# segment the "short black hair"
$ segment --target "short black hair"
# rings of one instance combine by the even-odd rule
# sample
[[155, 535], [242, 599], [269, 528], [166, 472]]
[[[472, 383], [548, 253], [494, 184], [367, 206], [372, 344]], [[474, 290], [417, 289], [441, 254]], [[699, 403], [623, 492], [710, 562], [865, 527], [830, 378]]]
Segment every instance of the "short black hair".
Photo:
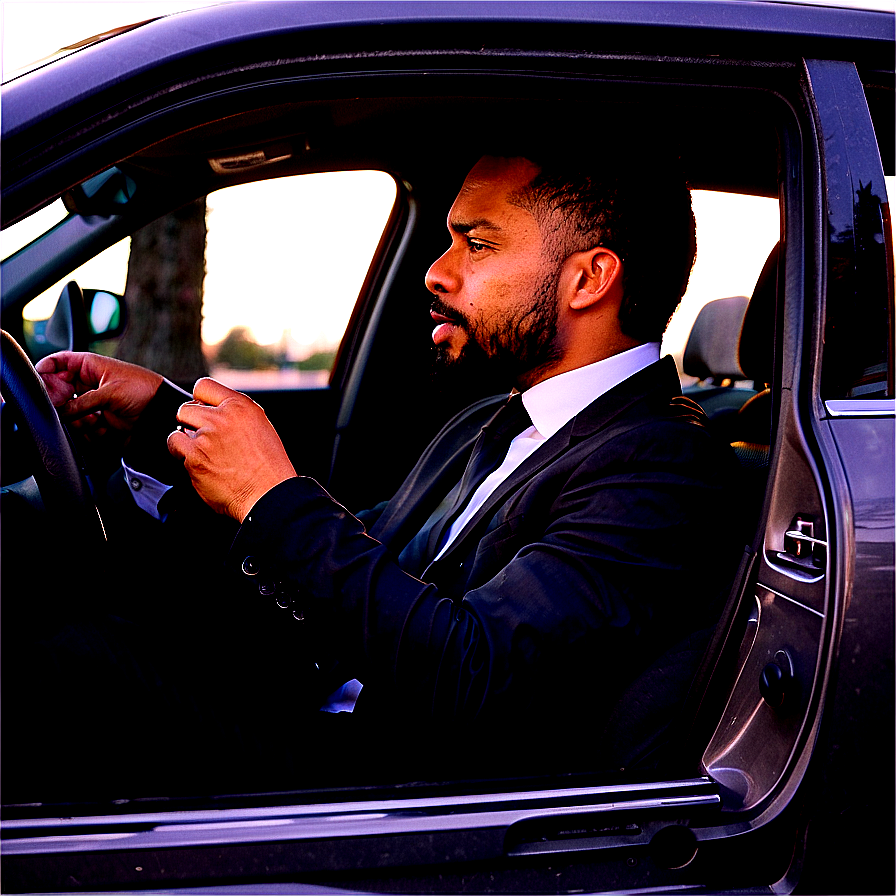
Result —
[[646, 138], [622, 139], [582, 149], [560, 149], [540, 141], [524, 141], [515, 147], [495, 147], [488, 155], [525, 158], [540, 168], [538, 175], [511, 200], [532, 212], [549, 249], [559, 261], [576, 252], [600, 246], [614, 251], [623, 261], [623, 301], [618, 315], [623, 333], [640, 341], [659, 341], [686, 289], [696, 255], [696, 231], [690, 192], [677, 154], [657, 149], [655, 145], [645, 144]]

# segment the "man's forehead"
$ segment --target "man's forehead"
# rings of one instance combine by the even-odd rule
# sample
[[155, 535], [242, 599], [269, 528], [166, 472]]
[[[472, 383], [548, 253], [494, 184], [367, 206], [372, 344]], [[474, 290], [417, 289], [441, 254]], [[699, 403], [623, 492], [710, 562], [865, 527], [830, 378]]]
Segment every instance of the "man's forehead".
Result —
[[532, 162], [522, 157], [486, 156], [480, 158], [468, 174], [461, 189], [461, 194], [486, 187], [503, 188], [509, 191], [522, 188], [530, 182], [540, 169]]
[[449, 214], [449, 224], [462, 232], [475, 228], [497, 230], [501, 229], [499, 219], [509, 214], [515, 216], [524, 210], [511, 201], [512, 194], [520, 190], [528, 184], [539, 170], [534, 164], [523, 158], [509, 158], [484, 156], [469, 172]]

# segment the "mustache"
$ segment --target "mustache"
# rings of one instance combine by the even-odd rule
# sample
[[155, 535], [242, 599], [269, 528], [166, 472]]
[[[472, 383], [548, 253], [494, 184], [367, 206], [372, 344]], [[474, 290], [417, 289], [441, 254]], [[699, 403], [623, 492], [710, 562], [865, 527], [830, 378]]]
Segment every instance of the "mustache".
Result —
[[449, 319], [454, 323], [464, 329], [469, 329], [470, 322], [466, 316], [460, 311], [447, 305], [438, 295], [433, 295], [430, 307], [431, 312]]

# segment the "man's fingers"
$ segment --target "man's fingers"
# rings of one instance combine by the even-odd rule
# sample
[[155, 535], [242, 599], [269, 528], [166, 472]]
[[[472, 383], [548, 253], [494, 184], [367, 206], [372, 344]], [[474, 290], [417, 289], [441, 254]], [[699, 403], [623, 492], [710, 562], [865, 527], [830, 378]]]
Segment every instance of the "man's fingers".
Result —
[[167, 446], [170, 454], [180, 459], [184, 459], [191, 441], [191, 438], [184, 431], [176, 430], [169, 434], [167, 441]]
[[67, 419], [78, 419], [103, 409], [108, 402], [108, 390], [101, 388], [89, 391], [70, 400], [60, 410]]
[[207, 424], [217, 419], [218, 408], [227, 401], [237, 401], [243, 403], [239, 406], [253, 407], [255, 403], [242, 393], [236, 391], [211, 378], [202, 378], [195, 384], [193, 393], [194, 399], [180, 406], [177, 416], [178, 422], [194, 429], [198, 429]]
[[55, 374], [63, 377], [70, 381], [75, 372], [74, 366], [70, 363], [73, 359], [73, 353], [69, 352], [61, 352], [41, 358], [35, 365], [36, 371], [41, 374]]
[[44, 375], [42, 379], [48, 395], [53, 406], [59, 408], [71, 400], [75, 393], [74, 387], [55, 375]]
[[66, 352], [41, 358], [34, 367], [41, 378], [53, 405], [58, 408], [64, 405], [71, 400], [77, 390], [73, 382], [77, 375], [77, 368], [72, 353]]
[[242, 396], [242, 394], [209, 377], [205, 377], [198, 380], [195, 385], [193, 391], [194, 399], [207, 405], [217, 406], [227, 399]]
[[176, 416], [178, 422], [193, 429], [198, 429], [205, 425], [213, 420], [216, 409], [208, 405], [195, 402], [188, 402], [180, 406]]

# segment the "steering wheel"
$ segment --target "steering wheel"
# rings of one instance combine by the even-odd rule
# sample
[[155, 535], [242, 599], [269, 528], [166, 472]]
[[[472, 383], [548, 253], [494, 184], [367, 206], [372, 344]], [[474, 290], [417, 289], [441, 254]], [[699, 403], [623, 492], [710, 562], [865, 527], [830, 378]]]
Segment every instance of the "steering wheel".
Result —
[[69, 530], [78, 533], [80, 545], [104, 543], [106, 538], [101, 519], [87, 482], [77, 462], [71, 444], [43, 383], [24, 351], [6, 331], [0, 331], [0, 392], [15, 414], [16, 422], [26, 438], [32, 473], [40, 491], [44, 507], [53, 516], [64, 519]]

